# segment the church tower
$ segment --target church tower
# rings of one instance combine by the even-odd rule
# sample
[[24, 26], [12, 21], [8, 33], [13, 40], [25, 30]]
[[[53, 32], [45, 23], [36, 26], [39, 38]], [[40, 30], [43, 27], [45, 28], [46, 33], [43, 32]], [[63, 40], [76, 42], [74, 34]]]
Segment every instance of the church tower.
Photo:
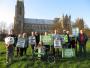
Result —
[[15, 12], [14, 25], [14, 31], [17, 35], [18, 34], [23, 32], [24, 24], [24, 1], [22, 0], [17, 0], [17, 2], [15, 8]]

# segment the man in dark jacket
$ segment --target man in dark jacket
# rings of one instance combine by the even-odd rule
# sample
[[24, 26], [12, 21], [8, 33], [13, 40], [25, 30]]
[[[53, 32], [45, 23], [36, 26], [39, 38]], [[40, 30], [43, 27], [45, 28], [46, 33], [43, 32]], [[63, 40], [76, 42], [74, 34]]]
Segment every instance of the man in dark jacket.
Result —
[[82, 31], [84, 30], [80, 30], [80, 32], [77, 38], [77, 40], [79, 44], [79, 52], [80, 54], [78, 55], [82, 56], [82, 55], [86, 56], [86, 44], [88, 39], [87, 35]]
[[10, 36], [13, 37], [14, 37], [14, 42], [13, 46], [16, 47], [17, 40], [17, 36], [15, 34], [13, 28], [10, 32]]
[[70, 35], [69, 31], [66, 31], [67, 36], [68, 38], [67, 47], [70, 48], [71, 48], [71, 42]]
[[40, 39], [40, 35], [36, 32], [35, 32], [36, 44], [36, 46], [38, 46]]

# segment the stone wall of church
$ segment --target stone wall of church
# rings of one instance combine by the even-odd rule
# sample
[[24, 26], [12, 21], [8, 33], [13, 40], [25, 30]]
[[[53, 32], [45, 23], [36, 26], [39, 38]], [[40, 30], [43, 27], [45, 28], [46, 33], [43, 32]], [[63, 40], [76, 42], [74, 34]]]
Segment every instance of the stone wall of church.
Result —
[[31, 32], [40, 32], [38, 33], [46, 32], [50, 32], [52, 27], [52, 24], [33, 24], [25, 23], [24, 26], [24, 32], [30, 33]]

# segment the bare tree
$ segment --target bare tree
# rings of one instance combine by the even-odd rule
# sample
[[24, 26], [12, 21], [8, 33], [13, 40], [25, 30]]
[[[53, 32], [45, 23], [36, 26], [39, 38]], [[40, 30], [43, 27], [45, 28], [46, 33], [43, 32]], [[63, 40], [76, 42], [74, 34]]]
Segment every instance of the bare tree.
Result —
[[6, 22], [2, 22], [4, 21], [0, 22], [0, 31], [1, 33], [5, 33], [7, 28], [5, 27], [7, 27]]
[[79, 29], [83, 29], [84, 31], [84, 20], [79, 18], [76, 20], [76, 25]]
[[59, 33], [62, 33], [62, 28], [63, 30], [62, 25], [60, 19], [61, 18], [56, 18], [55, 17], [54, 22], [52, 29], [55, 30], [55, 29], [59, 31]]

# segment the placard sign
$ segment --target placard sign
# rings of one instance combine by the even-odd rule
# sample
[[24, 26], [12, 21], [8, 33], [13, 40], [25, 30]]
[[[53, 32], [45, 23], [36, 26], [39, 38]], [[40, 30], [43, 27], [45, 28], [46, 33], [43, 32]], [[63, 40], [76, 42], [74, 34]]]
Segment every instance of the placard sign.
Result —
[[5, 44], [9, 45], [14, 44], [14, 38], [12, 37], [6, 37], [5, 40]]
[[77, 28], [72, 28], [72, 35], [74, 36], [78, 36], [79, 32], [79, 28], [75, 27]]
[[69, 48], [71, 49], [66, 49], [66, 48], [62, 50], [62, 58], [70, 58], [75, 57], [75, 49]]
[[22, 38], [18, 38], [17, 44], [16, 47], [24, 48], [25, 44], [25, 39]]
[[54, 48], [62, 48], [61, 41], [56, 39], [54, 41]]
[[51, 35], [46, 35], [48, 36], [42, 35], [40, 37], [40, 41], [42, 41], [44, 45], [53, 45], [53, 39]]
[[29, 44], [36, 44], [36, 40], [35, 36], [30, 36], [29, 39]]

